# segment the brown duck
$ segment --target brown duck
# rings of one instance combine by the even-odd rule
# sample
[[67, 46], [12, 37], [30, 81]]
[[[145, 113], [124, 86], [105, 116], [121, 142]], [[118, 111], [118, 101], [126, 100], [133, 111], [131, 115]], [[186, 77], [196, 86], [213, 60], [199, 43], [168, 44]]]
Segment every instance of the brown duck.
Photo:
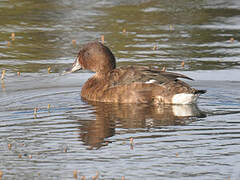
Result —
[[91, 101], [125, 103], [138, 103], [161, 104], [190, 104], [195, 103], [200, 94], [207, 92], [204, 90], [199, 90], [192, 88], [186, 83], [178, 79], [179, 78], [192, 79], [184, 75], [176, 73], [162, 71], [156, 68], [144, 67], [140, 66], [140, 67], [131, 66], [116, 68], [116, 60], [110, 49], [101, 43], [97, 42], [92, 42], [83, 46], [78, 55], [72, 67], [68, 72], [74, 72], [81, 69], [91, 70], [96, 73], [90, 78], [89, 78], [82, 88], [81, 95], [84, 99]]

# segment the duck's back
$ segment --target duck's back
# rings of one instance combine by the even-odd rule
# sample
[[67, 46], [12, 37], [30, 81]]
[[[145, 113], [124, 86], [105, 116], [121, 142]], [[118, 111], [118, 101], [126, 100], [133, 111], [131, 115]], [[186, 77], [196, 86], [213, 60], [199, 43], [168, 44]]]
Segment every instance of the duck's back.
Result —
[[160, 104], [164, 103], [171, 104], [190, 104], [195, 102], [200, 93], [204, 93], [204, 91], [200, 91], [190, 87], [189, 85], [182, 81], [177, 79], [178, 78], [192, 79], [188, 77], [181, 74], [162, 71], [158, 69], [154, 69], [147, 67], [135, 67], [130, 66], [126, 67], [122, 67], [114, 70], [110, 72], [102, 79], [96, 76], [93, 77], [88, 80], [82, 89], [82, 97], [94, 101], [108, 102], [127, 103], [147, 103]]

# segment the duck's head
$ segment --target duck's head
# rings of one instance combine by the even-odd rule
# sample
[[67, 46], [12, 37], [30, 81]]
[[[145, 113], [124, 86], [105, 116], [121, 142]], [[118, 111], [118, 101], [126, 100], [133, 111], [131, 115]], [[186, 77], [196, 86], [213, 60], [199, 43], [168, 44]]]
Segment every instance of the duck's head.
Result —
[[72, 72], [74, 72], [78, 70], [83, 69], [89, 70], [95, 72], [100, 75], [101, 74], [105, 74], [116, 68], [116, 61], [114, 56], [108, 47], [104, 46], [102, 43], [98, 42], [92, 42], [82, 46], [84, 47], [80, 50], [78, 55], [70, 70], [67, 71]]

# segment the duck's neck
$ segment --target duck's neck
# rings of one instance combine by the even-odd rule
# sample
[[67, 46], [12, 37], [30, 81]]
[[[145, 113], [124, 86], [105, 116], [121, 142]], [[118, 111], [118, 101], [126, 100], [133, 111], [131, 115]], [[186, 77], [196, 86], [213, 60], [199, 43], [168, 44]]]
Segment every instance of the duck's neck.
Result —
[[81, 93], [81, 96], [87, 99], [92, 100], [96, 100], [98, 101], [102, 96], [105, 89], [106, 88], [108, 87], [108, 73], [105, 74], [101, 73], [96, 73], [93, 77], [89, 78], [85, 84], [83, 85]]
[[106, 78], [110, 75], [108, 74], [111, 73], [111, 71], [104, 71], [106, 72], [100, 71], [102, 72], [96, 72], [94, 76], [93, 77], [97, 79], [108, 79]]

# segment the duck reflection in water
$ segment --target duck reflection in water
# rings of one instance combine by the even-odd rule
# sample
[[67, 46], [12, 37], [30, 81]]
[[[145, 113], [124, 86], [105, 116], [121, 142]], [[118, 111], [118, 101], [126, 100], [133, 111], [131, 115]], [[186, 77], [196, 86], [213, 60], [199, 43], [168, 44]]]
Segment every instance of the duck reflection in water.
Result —
[[110, 103], [88, 102], [90, 104], [94, 107], [94, 115], [96, 119], [90, 120], [79, 119], [80, 127], [79, 125], [80, 133], [80, 140], [84, 142], [84, 144], [90, 147], [89, 149], [97, 149], [110, 143], [105, 139], [113, 136], [117, 133], [116, 128], [123, 130], [123, 132], [128, 132], [128, 130], [133, 129], [137, 132], [138, 131], [147, 131], [151, 128], [158, 128], [162, 126], [166, 126], [185, 125], [202, 117], [205, 117], [205, 114], [199, 110], [195, 104], [189, 105], [168, 105], [150, 106], [147, 104], [124, 104]]

